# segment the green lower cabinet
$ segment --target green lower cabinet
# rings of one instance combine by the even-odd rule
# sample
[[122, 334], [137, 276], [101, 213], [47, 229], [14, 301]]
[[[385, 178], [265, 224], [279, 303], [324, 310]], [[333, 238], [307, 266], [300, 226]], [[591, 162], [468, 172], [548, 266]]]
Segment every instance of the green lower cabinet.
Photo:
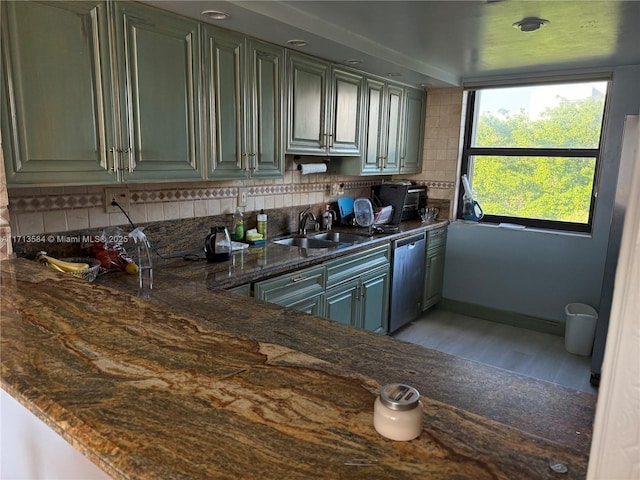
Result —
[[327, 290], [325, 297], [325, 317], [338, 322], [385, 334], [388, 330], [389, 267], [383, 267]]
[[240, 285], [229, 289], [226, 291], [228, 291], [235, 294], [246, 296], [251, 296], [251, 285], [250, 283], [248, 284]]
[[388, 332], [390, 279], [390, 267], [377, 269], [361, 277], [361, 287], [362, 291], [361, 306], [361, 325], [357, 325], [367, 330], [385, 334]]
[[325, 300], [325, 317], [336, 321], [372, 331], [383, 333], [388, 332], [388, 314], [390, 283], [390, 248], [388, 243], [371, 249], [331, 260], [325, 263], [327, 270], [327, 290]]
[[359, 308], [361, 293], [360, 284], [360, 280], [354, 280], [339, 285], [327, 290], [325, 297], [325, 312], [326, 318], [348, 325], [357, 325], [359, 322]]
[[259, 299], [319, 316], [341, 323], [385, 334], [388, 330], [389, 297], [390, 289], [390, 246], [388, 243], [371, 249], [334, 259], [319, 265], [254, 283], [254, 296]]
[[425, 263], [425, 281], [423, 299], [423, 310], [426, 310], [436, 304], [441, 300], [442, 296], [444, 269], [446, 238], [446, 228], [442, 228], [435, 230], [429, 231], [427, 235], [427, 249]]
[[254, 288], [254, 296], [259, 299], [319, 316], [324, 316], [324, 297], [326, 280], [326, 270], [323, 264], [255, 283]]

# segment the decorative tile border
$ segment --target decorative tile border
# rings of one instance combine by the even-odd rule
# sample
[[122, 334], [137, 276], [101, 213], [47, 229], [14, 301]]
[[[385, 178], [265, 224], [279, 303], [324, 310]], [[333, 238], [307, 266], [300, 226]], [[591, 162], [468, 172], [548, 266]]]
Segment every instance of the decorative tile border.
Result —
[[455, 189], [455, 182], [437, 181], [428, 181], [426, 182], [420, 182], [420, 183], [425, 185], [429, 188], [440, 189]]
[[[14, 214], [86, 208], [98, 208], [104, 206], [104, 195], [98, 192], [86, 193], [51, 193], [40, 195], [26, 195], [22, 197], [19, 190], [12, 192], [10, 199], [9, 211]], [[190, 201], [216, 199], [237, 198], [239, 187], [232, 186], [208, 187], [165, 188], [161, 186], [156, 189], [131, 190], [131, 204], [145, 204], [163, 202]], [[327, 192], [330, 184], [324, 183], [307, 183], [285, 184], [255, 185], [247, 187], [249, 196], [257, 197], [261, 196], [319, 192]], [[381, 183], [381, 179], [369, 179], [371, 180], [339, 181], [346, 190], [366, 189]], [[426, 181], [417, 183], [436, 189], [453, 189], [456, 185], [452, 182], [438, 182]]]
[[[11, 192], [9, 211], [14, 214], [86, 208], [98, 208], [104, 206], [104, 194], [99, 192], [83, 193], [64, 193], [62, 189], [60, 193], [49, 193], [35, 196], [32, 192], [22, 197], [19, 190]], [[160, 186], [156, 189], [131, 190], [131, 203], [136, 204], [217, 199], [237, 198], [239, 187], [232, 186], [210, 187], [204, 187], [191, 186], [183, 188], [168, 188]], [[247, 187], [249, 196], [259, 196], [319, 192], [326, 192], [329, 187], [329, 183], [298, 183], [291, 184], [252, 185]], [[366, 188], [380, 183], [380, 180], [363, 180], [350, 182], [341, 182], [346, 190]]]

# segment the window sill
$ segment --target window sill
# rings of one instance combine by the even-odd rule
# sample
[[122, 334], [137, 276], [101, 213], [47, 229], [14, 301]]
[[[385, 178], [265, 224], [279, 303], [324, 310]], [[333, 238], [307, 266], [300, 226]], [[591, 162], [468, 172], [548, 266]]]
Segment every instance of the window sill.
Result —
[[594, 236], [590, 233], [576, 232], [562, 230], [544, 229], [528, 227], [511, 223], [505, 223], [499, 224], [470, 221], [461, 219], [456, 219], [453, 223], [471, 227], [497, 229], [513, 232], [521, 232], [541, 234], [547, 234], [590, 239]]

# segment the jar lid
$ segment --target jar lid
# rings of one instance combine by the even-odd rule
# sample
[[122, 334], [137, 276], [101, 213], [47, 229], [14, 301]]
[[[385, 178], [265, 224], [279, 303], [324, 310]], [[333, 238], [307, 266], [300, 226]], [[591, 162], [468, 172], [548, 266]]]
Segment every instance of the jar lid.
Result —
[[401, 411], [411, 410], [417, 406], [420, 399], [420, 395], [417, 389], [408, 385], [395, 383], [383, 386], [380, 391], [380, 399], [381, 403], [392, 410]]

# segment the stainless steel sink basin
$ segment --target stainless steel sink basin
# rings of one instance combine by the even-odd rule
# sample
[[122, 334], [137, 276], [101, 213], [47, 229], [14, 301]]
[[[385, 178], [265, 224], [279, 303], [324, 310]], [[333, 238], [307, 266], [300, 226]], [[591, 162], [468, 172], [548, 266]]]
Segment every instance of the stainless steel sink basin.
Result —
[[356, 244], [363, 243], [370, 240], [370, 237], [361, 235], [358, 235], [340, 232], [326, 232], [313, 235], [311, 238], [315, 239], [328, 240], [334, 242], [349, 244], [351, 245]]
[[329, 232], [314, 233], [307, 235], [294, 235], [279, 240], [275, 240], [274, 243], [278, 244], [307, 249], [328, 249], [343, 248], [368, 241], [370, 237], [362, 235], [358, 235], [333, 231]]
[[328, 240], [306, 237], [301, 236], [299, 237], [292, 237], [286, 238], [279, 240], [274, 241], [274, 243], [296, 247], [308, 249], [316, 249], [337, 248], [340, 244], [337, 242]]

